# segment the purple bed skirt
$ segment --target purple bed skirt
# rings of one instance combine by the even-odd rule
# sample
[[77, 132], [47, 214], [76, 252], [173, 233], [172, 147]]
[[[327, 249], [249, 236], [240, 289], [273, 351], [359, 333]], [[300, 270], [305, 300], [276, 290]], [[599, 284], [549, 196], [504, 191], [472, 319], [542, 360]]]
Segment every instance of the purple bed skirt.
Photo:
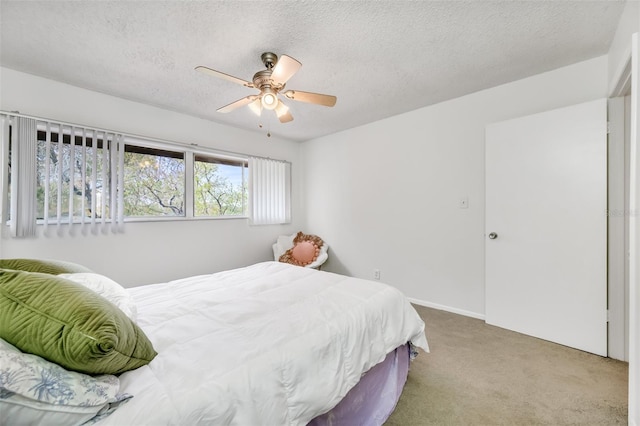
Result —
[[307, 426], [349, 426], [364, 425], [368, 426], [381, 425], [386, 421], [395, 408], [407, 379], [410, 357], [410, 349], [408, 343], [389, 353], [383, 361], [370, 369], [362, 378], [332, 410], [313, 419]]

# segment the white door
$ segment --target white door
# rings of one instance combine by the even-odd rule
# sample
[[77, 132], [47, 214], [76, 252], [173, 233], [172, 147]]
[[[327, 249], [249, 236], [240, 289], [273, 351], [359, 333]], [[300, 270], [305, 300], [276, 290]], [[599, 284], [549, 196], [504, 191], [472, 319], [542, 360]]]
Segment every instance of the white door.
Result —
[[486, 323], [604, 356], [607, 356], [607, 338], [606, 309], [607, 299], [606, 240], [607, 236], [606, 113], [606, 100], [602, 99], [569, 107], [489, 125], [486, 131]]

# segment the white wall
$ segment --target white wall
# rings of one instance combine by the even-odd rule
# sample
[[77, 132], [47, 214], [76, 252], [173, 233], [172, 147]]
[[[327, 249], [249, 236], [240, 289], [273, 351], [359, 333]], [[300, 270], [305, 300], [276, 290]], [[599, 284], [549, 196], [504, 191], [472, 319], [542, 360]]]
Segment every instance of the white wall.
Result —
[[175, 222], [126, 223], [124, 233], [112, 235], [82, 235], [24, 239], [3, 238], [0, 242], [0, 255], [6, 258], [21, 257], [53, 258], [78, 262], [127, 286], [144, 284], [238, 267], [272, 258], [271, 245], [278, 235], [289, 234], [303, 229], [304, 215], [300, 201], [299, 166], [300, 147], [299, 143], [244, 130], [87, 90], [0, 67], [0, 109], [56, 120], [185, 143], [194, 143], [222, 150], [292, 161], [293, 193], [293, 223], [289, 225], [265, 226], [249, 226], [245, 219], [206, 220]]
[[[484, 315], [484, 139], [485, 124], [606, 97], [608, 57], [598, 58], [438, 104], [304, 143], [302, 148], [308, 231], [322, 236], [330, 246], [330, 258], [323, 269], [364, 278], [373, 278], [373, 269], [380, 269], [382, 281], [396, 286], [408, 296], [428, 304], [479, 317]], [[468, 209], [460, 209], [457, 204], [462, 197], [469, 197]]]

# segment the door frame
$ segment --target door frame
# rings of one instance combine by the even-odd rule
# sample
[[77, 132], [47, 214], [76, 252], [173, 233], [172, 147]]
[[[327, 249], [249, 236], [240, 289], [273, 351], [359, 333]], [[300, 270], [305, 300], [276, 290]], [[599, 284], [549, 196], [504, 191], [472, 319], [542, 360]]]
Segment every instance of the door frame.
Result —
[[[640, 76], [640, 66], [638, 33], [634, 33], [632, 37], [631, 48], [627, 53], [619, 71], [612, 81], [613, 89], [610, 94], [610, 98], [620, 97], [629, 92], [631, 105], [630, 112], [627, 116], [629, 122], [624, 124], [630, 128], [629, 147], [627, 155], [629, 171], [628, 180], [628, 207], [624, 211], [625, 217], [628, 221], [628, 226], [625, 232], [628, 243], [628, 266], [629, 270], [627, 298], [628, 308], [628, 326], [625, 334], [628, 347], [629, 375], [628, 394], [628, 423], [632, 426], [640, 426], [640, 359], [640, 260], [640, 222], [640, 157], [639, 153], [640, 143]], [[619, 117], [613, 117], [617, 123]]]
[[626, 273], [628, 269], [626, 256], [628, 239], [626, 232], [628, 228], [628, 218], [625, 214], [627, 193], [625, 189], [628, 185], [625, 174], [627, 170], [626, 163], [628, 159], [625, 155], [625, 146], [628, 142], [629, 134], [625, 130], [628, 110], [625, 110], [625, 92], [617, 96], [608, 98], [607, 112], [608, 116], [607, 165], [607, 280], [608, 337], [607, 347], [608, 357], [628, 362], [628, 277]]
[[632, 37], [632, 45], [631, 52], [632, 60], [631, 75], [632, 79], [631, 102], [630, 174], [630, 195], [629, 236], [629, 360], [629, 406], [628, 420], [630, 425], [640, 425], [640, 367], [640, 305], [640, 267], [638, 259], [640, 255], [640, 226], [638, 222], [640, 214], [640, 185], [638, 181], [640, 174], [639, 136], [640, 114], [640, 64], [638, 38], [638, 33], [634, 33]]

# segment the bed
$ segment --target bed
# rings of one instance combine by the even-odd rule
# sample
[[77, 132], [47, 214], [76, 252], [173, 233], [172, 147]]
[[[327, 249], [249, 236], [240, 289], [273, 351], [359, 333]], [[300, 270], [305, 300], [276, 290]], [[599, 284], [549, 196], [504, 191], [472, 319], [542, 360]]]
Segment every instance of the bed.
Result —
[[405, 297], [396, 288], [377, 282], [358, 279], [277, 262], [266, 262], [229, 271], [127, 289], [136, 311], [136, 323], [152, 343], [157, 355], [147, 365], [119, 374], [119, 394], [134, 396], [108, 414], [91, 419], [98, 425], [181, 425], [185, 424], [264, 425], [382, 424], [394, 408], [406, 378], [410, 355], [418, 348], [428, 352], [423, 322]]

